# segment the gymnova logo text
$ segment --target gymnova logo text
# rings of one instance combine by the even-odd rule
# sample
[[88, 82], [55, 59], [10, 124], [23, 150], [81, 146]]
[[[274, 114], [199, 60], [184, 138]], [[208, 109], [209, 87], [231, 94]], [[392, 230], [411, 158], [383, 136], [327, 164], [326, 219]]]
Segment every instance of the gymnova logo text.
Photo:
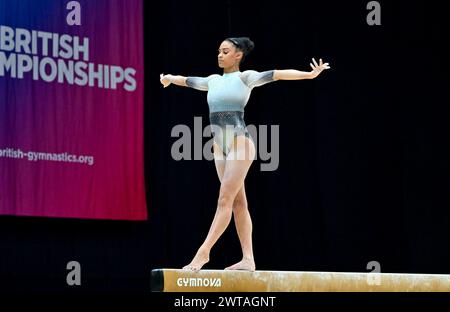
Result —
[[178, 278], [177, 281], [177, 285], [180, 287], [221, 287], [221, 278]]

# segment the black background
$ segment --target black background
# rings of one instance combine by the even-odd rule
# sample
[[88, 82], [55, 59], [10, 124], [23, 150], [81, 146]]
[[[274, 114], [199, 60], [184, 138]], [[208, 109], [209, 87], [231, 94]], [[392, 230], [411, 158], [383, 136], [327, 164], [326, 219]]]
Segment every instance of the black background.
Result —
[[[171, 129], [179, 123], [193, 127], [194, 116], [203, 117], [203, 126], [208, 124], [208, 109], [205, 92], [172, 86], [164, 90], [159, 83], [159, 73], [204, 76], [221, 72], [216, 63], [217, 49], [223, 39], [229, 36], [249, 36], [255, 43], [255, 49], [240, 70], [296, 69], [308, 71], [311, 58], [322, 58], [332, 66], [315, 80], [279, 81], [255, 89], [246, 108], [245, 118], [248, 125], [280, 125], [280, 162], [277, 171], [261, 172], [259, 158], [252, 166], [245, 181], [249, 207], [253, 220], [254, 250], [257, 270], [270, 270], [367, 272], [366, 264], [372, 260], [380, 262], [382, 272], [450, 274], [449, 149], [449, 17], [443, 2], [417, 1], [381, 1], [381, 26], [367, 26], [367, 1], [184, 1], [166, 0], [151, 3], [145, 0], [145, 157], [149, 220], [145, 222], [0, 217], [0, 291], [110, 292], [150, 292], [150, 271], [155, 268], [179, 268], [189, 263], [207, 233], [214, 214], [220, 185], [213, 161], [199, 160], [174, 161], [171, 157]], [[238, 261], [242, 255], [233, 221], [213, 250], [206, 269], [221, 269]], [[82, 270], [82, 286], [70, 287], [66, 285], [66, 264], [73, 260], [80, 261]]]

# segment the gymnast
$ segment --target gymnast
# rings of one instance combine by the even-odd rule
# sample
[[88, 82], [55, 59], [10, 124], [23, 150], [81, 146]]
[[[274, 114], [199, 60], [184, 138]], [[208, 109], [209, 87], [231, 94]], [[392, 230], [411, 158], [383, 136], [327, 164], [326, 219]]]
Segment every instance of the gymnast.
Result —
[[207, 77], [186, 77], [177, 75], [161, 74], [160, 81], [164, 88], [172, 84], [192, 88], [203, 91], [208, 91], [207, 98], [211, 126], [214, 139], [213, 150], [215, 165], [221, 185], [215, 215], [206, 238], [189, 264], [182, 268], [186, 270], [198, 271], [208, 262], [211, 249], [228, 226], [233, 215], [241, 246], [243, 257], [241, 261], [224, 269], [238, 270], [255, 271], [255, 265], [252, 242], [252, 223], [248, 208], [245, 190], [244, 180], [256, 154], [254, 142], [247, 129], [244, 120], [244, 109], [249, 99], [252, 89], [270, 82], [278, 80], [291, 80], [314, 79], [324, 70], [330, 68], [328, 63], [323, 63], [321, 58], [318, 64], [314, 58], [310, 64], [312, 70], [308, 72], [290, 69], [284, 70], [271, 70], [259, 72], [252, 70], [240, 71], [240, 65], [248, 54], [254, 49], [254, 43], [247, 37], [233, 37], [223, 40], [218, 50], [218, 66], [224, 70], [222, 75], [214, 74]]

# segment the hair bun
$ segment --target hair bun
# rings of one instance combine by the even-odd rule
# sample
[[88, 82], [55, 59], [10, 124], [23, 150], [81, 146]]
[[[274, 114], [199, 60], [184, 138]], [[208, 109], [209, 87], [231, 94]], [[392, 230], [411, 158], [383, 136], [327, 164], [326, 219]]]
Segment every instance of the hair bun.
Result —
[[254, 44], [252, 40], [251, 40], [247, 37], [241, 37], [239, 38], [241, 43], [240, 43], [243, 49], [245, 54], [247, 54], [251, 52], [254, 48]]
[[246, 55], [250, 53], [254, 48], [254, 44], [252, 40], [249, 39], [251, 38], [245, 37], [231, 37], [227, 39], [227, 40], [231, 42], [241, 50], [245, 53], [243, 54]]
[[226, 39], [225, 40], [229, 41], [235, 45], [238, 50], [243, 52], [243, 56], [242, 57], [241, 62], [243, 62], [245, 58], [254, 48], [254, 44], [252, 40], [251, 40], [247, 37], [230, 37]]

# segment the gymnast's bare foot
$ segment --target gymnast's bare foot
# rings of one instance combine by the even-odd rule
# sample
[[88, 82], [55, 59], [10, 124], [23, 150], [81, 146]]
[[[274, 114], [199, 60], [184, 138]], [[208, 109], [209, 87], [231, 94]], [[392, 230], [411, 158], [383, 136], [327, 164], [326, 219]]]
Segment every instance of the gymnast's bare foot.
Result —
[[243, 258], [241, 261], [233, 265], [226, 268], [224, 269], [227, 270], [236, 270], [255, 271], [255, 263], [253, 258]]
[[191, 263], [183, 267], [184, 270], [197, 271], [199, 271], [203, 266], [205, 264], [210, 261], [209, 260], [209, 252], [207, 249], [200, 247]]

